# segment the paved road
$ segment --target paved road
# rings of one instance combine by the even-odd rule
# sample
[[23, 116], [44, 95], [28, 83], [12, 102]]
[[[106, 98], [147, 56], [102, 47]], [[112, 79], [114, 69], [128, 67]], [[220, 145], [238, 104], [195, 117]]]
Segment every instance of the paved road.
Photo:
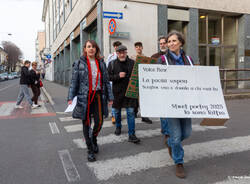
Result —
[[174, 184], [184, 183], [191, 184], [199, 184], [216, 183], [223, 184], [240, 183], [250, 183], [250, 132], [249, 123], [250, 115], [249, 111], [250, 107], [250, 100], [238, 100], [226, 101], [231, 119], [227, 122], [225, 127], [203, 127], [199, 126], [200, 120], [194, 120], [192, 136], [184, 142], [185, 156], [185, 168], [188, 176], [183, 181], [175, 177], [174, 172], [175, 168], [172, 161], [169, 157], [160, 132], [160, 124], [159, 119], [154, 119], [154, 123], [150, 125], [142, 123], [139, 118], [136, 120], [137, 136], [141, 138], [142, 142], [139, 146], [127, 142], [127, 127], [124, 122], [122, 135], [118, 137], [113, 134], [114, 128], [110, 120], [106, 120], [98, 141], [100, 145], [100, 152], [97, 157], [98, 161], [93, 163], [86, 162], [86, 147], [82, 135], [82, 129], [81, 122], [77, 120], [72, 120], [71, 115], [62, 112], [66, 106], [65, 101], [67, 93], [67, 88], [53, 83], [45, 82], [45, 86], [55, 103], [52, 107], [47, 101], [43, 94], [40, 101], [42, 108], [38, 110], [30, 110], [26, 102], [24, 102], [25, 110], [18, 111], [13, 108], [13, 104], [16, 99], [18, 91], [18, 80], [0, 82], [0, 149], [1, 153], [0, 166], [0, 183], [7, 184], [46, 184], [78, 183], [91, 184], [95, 183], [106, 184], [151, 184], [156, 183], [163, 184], [167, 183]]

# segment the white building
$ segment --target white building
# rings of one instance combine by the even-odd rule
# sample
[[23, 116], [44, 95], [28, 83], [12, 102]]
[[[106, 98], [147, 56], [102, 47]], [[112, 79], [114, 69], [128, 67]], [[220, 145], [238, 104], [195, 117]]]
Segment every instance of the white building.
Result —
[[[237, 6], [231, 6], [231, 0], [215, 1], [217, 0], [202, 0], [198, 1], [192, 0], [188, 1], [178, 0], [173, 1], [171, 0], [44, 0], [43, 14], [42, 18], [45, 23], [46, 41], [46, 47], [52, 56], [51, 71], [55, 81], [68, 86], [71, 75], [71, 66], [74, 61], [79, 58], [82, 53], [82, 47], [85, 41], [89, 39], [93, 39], [97, 41], [101, 49], [102, 53], [105, 57], [113, 51], [111, 46], [114, 41], [119, 40], [128, 47], [128, 51], [129, 55], [135, 55], [134, 42], [141, 41], [144, 46], [144, 54], [150, 56], [158, 51], [158, 45], [157, 40], [160, 35], [165, 35], [173, 29], [181, 31], [184, 34], [186, 41], [185, 51], [193, 58], [195, 62], [204, 65], [216, 65], [222, 68], [247, 68], [250, 61], [250, 42], [249, 38], [250, 32], [250, 5], [248, 0], [242, 0], [237, 2]], [[110, 35], [108, 29], [110, 21], [112, 17], [115, 19], [117, 27], [114, 35]], [[228, 77], [233, 79], [238, 78], [246, 78], [250, 76], [243, 72], [237, 76], [234, 72]], [[229, 84], [233, 87], [240, 86], [236, 81]], [[240, 83], [242, 87], [246, 83]]]

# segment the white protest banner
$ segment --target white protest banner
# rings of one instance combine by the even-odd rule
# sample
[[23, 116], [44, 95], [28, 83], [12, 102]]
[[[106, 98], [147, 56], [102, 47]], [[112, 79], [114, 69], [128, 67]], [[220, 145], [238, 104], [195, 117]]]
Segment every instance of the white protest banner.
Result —
[[151, 64], [139, 64], [139, 93], [141, 113], [143, 117], [158, 117], [181, 118], [200, 118], [223, 119], [229, 119], [229, 117], [222, 92], [219, 73], [219, 68], [216, 66], [188, 66], [168, 65], [170, 66]]

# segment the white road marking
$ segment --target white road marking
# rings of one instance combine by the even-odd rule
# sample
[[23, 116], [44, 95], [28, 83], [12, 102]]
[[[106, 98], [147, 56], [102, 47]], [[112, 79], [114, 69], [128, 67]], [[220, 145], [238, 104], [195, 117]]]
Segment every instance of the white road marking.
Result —
[[71, 113], [65, 112], [55, 112], [58, 114], [65, 114], [66, 115]]
[[[122, 134], [119, 136], [117, 136], [112, 133], [106, 136], [102, 136], [98, 138], [98, 144], [101, 145], [114, 143], [118, 143], [123, 142], [128, 140], [128, 138], [127, 134]], [[159, 128], [155, 129], [145, 130], [138, 130], [137, 129], [136, 134], [138, 138], [150, 138], [152, 137], [161, 136], [161, 129]], [[202, 131], [213, 130], [216, 128], [214, 127], [205, 127], [198, 125], [192, 125], [192, 128], [194, 132]], [[76, 145], [78, 148], [85, 149], [86, 147], [86, 145], [83, 139], [81, 138], [77, 139], [73, 139], [73, 141]], [[227, 127], [218, 127], [217, 125], [217, 129], [223, 129]]]
[[[151, 168], [158, 168], [175, 165], [171, 158], [170, 160], [167, 148], [161, 150], [149, 152], [145, 152], [132, 156], [125, 157], [121, 158], [116, 158], [102, 161], [98, 161], [94, 163], [87, 163], [87, 165], [95, 174], [98, 180], [107, 180], [117, 175], [131, 175], [132, 173], [144, 170], [147, 170]], [[234, 153], [237, 153], [245, 151], [250, 151], [250, 136], [245, 136], [243, 137], [233, 137], [235, 138], [217, 140], [206, 142], [193, 144], [184, 146], [185, 154], [185, 163], [192, 161], [201, 159], [206, 158], [210, 158], [227, 155]]]
[[80, 119], [75, 119], [71, 117], [62, 117], [58, 119], [62, 122], [72, 121], [76, 121]]
[[56, 123], [54, 122], [49, 122], [50, 127], [52, 134], [60, 134], [60, 132], [58, 128]]
[[[77, 125], [72, 125], [66, 126], [64, 127], [66, 131], [70, 133], [75, 132], [82, 131], [82, 124], [75, 124]], [[107, 121], [104, 121], [103, 126], [101, 127], [106, 128], [111, 127], [115, 127], [115, 125], [113, 125], [111, 120]], [[140, 120], [142, 119], [135, 119], [135, 122], [136, 124], [140, 124], [145, 123]], [[127, 125], [127, 120], [123, 120], [122, 123], [122, 125]]]
[[0, 107], [0, 116], [7, 116], [11, 115], [12, 112], [15, 108], [15, 103], [4, 103], [6, 104], [2, 104]]
[[78, 181], [80, 180], [80, 176], [77, 170], [75, 165], [72, 160], [71, 156], [68, 150], [61, 150], [59, 151], [58, 152], [59, 156], [61, 160], [64, 170], [65, 173], [68, 180], [68, 182], [73, 182]]
[[223, 181], [214, 183], [215, 184], [249, 184], [250, 182], [250, 175], [248, 176], [232, 176], [228, 177], [228, 179]]
[[39, 101], [38, 104], [39, 104], [42, 106], [34, 109], [32, 109], [31, 114], [37, 114], [44, 113], [48, 113], [48, 112], [43, 101]]
[[16, 86], [18, 85], [16, 84], [11, 84], [13, 85], [9, 85], [1, 89], [0, 88], [0, 92], [11, 87]]

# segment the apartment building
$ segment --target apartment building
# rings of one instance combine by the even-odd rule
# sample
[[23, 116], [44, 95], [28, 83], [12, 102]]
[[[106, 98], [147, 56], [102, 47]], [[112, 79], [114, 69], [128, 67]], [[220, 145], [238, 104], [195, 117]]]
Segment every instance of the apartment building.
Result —
[[37, 33], [37, 37], [35, 41], [35, 61], [38, 62], [38, 68], [44, 68], [44, 64], [43, 51], [45, 47], [45, 31], [38, 31]]
[[[203, 65], [234, 69], [250, 67], [250, 5], [248, 0], [243, 0], [239, 1], [233, 5], [231, 0], [216, 1], [217, 0], [191, 0], [187, 1], [177, 0], [44, 0], [43, 14], [42, 18], [45, 23], [46, 44], [46, 48], [52, 56], [52, 61], [49, 68], [54, 81], [68, 86], [70, 80], [72, 64], [82, 53], [82, 49], [84, 42], [88, 39], [93, 39], [97, 41], [105, 58], [113, 51], [112, 44], [114, 41], [119, 40], [128, 47], [128, 51], [129, 55], [135, 55], [133, 43], [141, 40], [144, 46], [144, 54], [149, 56], [158, 51], [158, 44], [157, 40], [160, 35], [165, 35], [172, 30], [177, 30], [183, 33], [186, 40], [186, 44], [184, 48], [187, 54], [191, 56], [195, 62]], [[228, 79], [246, 78], [250, 76], [247, 72], [242, 72], [238, 74], [233, 72], [228, 75]], [[239, 88], [245, 87], [250, 83], [244, 82], [230, 82], [228, 86]], [[115, 33], [111, 35], [109, 31], [109, 23], [112, 17], [116, 23], [116, 28]]]

